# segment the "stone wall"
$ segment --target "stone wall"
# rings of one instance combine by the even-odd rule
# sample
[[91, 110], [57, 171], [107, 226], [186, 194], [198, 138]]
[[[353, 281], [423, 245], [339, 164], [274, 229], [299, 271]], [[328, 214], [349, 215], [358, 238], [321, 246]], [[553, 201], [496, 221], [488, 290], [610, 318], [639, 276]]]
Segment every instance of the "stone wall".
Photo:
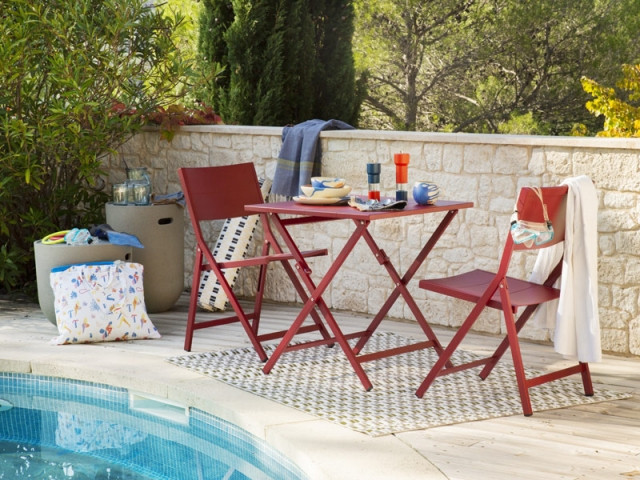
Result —
[[[586, 174], [593, 179], [599, 194], [598, 230], [599, 234], [599, 299], [603, 350], [640, 356], [640, 140], [630, 139], [453, 134], [353, 130], [323, 132], [321, 136], [323, 175], [345, 177], [355, 193], [366, 193], [365, 163], [376, 160], [382, 164], [382, 194], [394, 195], [395, 186], [394, 152], [410, 152], [409, 181], [428, 180], [440, 185], [442, 198], [473, 201], [474, 208], [460, 212], [415, 278], [448, 275], [474, 268], [496, 269], [518, 189], [526, 185], [555, 185], [568, 177]], [[169, 144], [154, 130], [145, 131], [121, 148], [120, 157], [109, 159], [110, 182], [124, 180], [123, 158], [129, 166], [147, 166], [151, 171], [155, 193], [169, 193], [181, 190], [175, 169], [181, 166], [200, 166], [253, 161], [260, 175], [272, 177], [281, 143], [281, 127], [200, 126], [183, 128]], [[393, 287], [384, 270], [374, 259], [365, 243], [358, 246], [328, 290], [325, 298], [332, 308], [374, 314]], [[402, 273], [440, 219], [436, 214], [395, 221], [374, 222], [372, 226], [375, 238]], [[295, 227], [294, 235], [303, 247], [328, 247], [330, 256], [309, 261], [313, 270], [322, 273], [345, 242], [353, 227], [348, 221]], [[419, 289], [415, 280], [410, 288], [429, 321], [437, 325], [457, 326], [467, 314], [470, 305], [429, 294]], [[279, 268], [273, 268], [266, 297], [275, 301], [296, 302], [296, 297]], [[483, 314], [475, 329], [495, 334], [503, 329], [498, 312], [491, 311]], [[534, 254], [518, 254], [513, 262], [512, 275], [526, 278], [535, 260]], [[185, 261], [185, 286], [190, 284], [194, 244], [190, 226], [187, 221]], [[530, 323], [521, 334], [527, 338], [548, 342], [549, 332]], [[404, 301], [399, 301], [390, 312], [391, 317], [413, 319]], [[241, 294], [252, 295], [253, 275], [244, 275], [238, 287]], [[209, 234], [214, 242], [219, 227], [214, 226]]]

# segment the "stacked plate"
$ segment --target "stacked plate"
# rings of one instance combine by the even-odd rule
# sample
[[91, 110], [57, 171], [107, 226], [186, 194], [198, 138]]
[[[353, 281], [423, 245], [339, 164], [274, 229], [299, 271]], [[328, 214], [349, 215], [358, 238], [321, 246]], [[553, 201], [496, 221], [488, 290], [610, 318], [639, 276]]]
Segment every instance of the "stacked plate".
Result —
[[304, 185], [300, 187], [301, 195], [293, 198], [296, 202], [308, 204], [325, 205], [335, 204], [345, 200], [346, 195], [351, 191], [351, 187], [346, 184], [344, 179], [332, 177], [311, 177], [311, 185]]

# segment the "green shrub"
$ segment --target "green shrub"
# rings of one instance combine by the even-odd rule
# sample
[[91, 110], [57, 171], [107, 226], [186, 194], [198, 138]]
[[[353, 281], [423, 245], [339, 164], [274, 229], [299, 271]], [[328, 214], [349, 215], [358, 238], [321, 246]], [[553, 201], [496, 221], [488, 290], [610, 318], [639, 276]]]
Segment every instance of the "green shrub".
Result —
[[48, 0], [44, 2], [29, 0], [0, 0], [0, 186], [0, 270], [0, 291], [33, 289], [35, 274], [33, 258], [33, 241], [55, 231], [104, 222], [103, 207], [107, 197], [101, 160], [123, 143], [142, 126], [145, 114], [174, 99], [169, 97], [183, 80], [189, 67], [182, 58], [171, 36], [182, 20], [179, 15], [169, 16], [140, 0]]

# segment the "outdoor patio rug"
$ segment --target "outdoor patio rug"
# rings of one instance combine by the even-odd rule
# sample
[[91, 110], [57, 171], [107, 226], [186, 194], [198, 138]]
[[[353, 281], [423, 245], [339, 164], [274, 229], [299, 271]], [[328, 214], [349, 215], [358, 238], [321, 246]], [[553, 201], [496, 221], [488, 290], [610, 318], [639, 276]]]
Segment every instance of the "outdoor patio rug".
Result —
[[[505, 361], [499, 363], [484, 382], [478, 377], [480, 367], [437, 378], [421, 400], [415, 396], [415, 391], [426, 375], [437, 357], [432, 348], [362, 364], [373, 385], [373, 390], [366, 392], [338, 345], [334, 348], [318, 347], [284, 353], [268, 376], [261, 371], [263, 366], [252, 347], [217, 352], [194, 354], [169, 358], [169, 362], [209, 376], [241, 389], [372, 436], [377, 436], [444, 425], [512, 415], [522, 415], [520, 400], [512, 367]], [[534, 412], [577, 405], [627, 398], [630, 394], [608, 391], [594, 384], [595, 396], [585, 397], [578, 375], [575, 381], [571, 377], [529, 389]], [[411, 343], [409, 339], [390, 333], [380, 333], [372, 337], [365, 350], [371, 352]], [[455, 365], [478, 357], [468, 352], [457, 352], [452, 358]], [[273, 344], [264, 348], [268, 355], [276, 348]], [[529, 377], [537, 372], [528, 371]]]

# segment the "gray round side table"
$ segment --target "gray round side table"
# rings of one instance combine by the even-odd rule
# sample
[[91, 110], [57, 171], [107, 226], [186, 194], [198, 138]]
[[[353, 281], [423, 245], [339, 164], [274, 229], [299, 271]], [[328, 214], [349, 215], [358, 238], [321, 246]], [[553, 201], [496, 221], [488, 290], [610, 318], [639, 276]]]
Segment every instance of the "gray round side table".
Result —
[[177, 204], [159, 205], [119, 205], [106, 203], [106, 222], [114, 230], [136, 235], [145, 248], [133, 248], [132, 261], [143, 265], [143, 278], [145, 303], [148, 313], [157, 313], [169, 310], [177, 301], [184, 290], [184, 209]]

